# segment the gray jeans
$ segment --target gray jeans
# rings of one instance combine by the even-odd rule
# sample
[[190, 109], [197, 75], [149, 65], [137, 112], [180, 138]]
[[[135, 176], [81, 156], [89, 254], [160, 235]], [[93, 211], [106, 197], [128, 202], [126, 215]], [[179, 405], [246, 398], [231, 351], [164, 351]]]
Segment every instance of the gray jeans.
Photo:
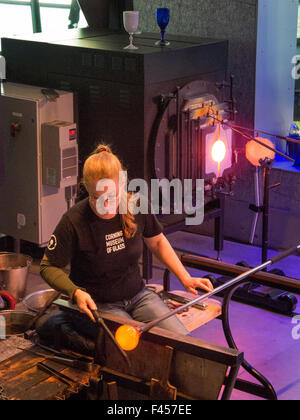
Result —
[[[135, 320], [146, 323], [158, 318], [170, 311], [168, 307], [156, 293], [146, 287], [130, 300], [125, 300], [107, 304], [101, 304], [97, 305], [101, 312], [117, 315], [121, 317]], [[166, 329], [180, 334], [187, 335], [188, 332], [184, 326], [176, 316], [174, 316], [165, 320], [158, 324], [158, 327]]]

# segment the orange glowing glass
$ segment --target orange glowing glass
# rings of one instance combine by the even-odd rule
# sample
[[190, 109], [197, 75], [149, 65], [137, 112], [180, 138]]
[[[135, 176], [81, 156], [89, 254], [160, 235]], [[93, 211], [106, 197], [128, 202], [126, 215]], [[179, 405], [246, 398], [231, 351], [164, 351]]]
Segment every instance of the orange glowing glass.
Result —
[[[262, 145], [258, 143], [253, 140], [252, 140], [246, 144], [246, 157], [251, 164], [255, 166], [261, 166], [260, 160], [262, 159], [263, 160], [267, 158], [270, 159], [274, 159], [275, 157], [275, 152], [271, 150], [266, 148]], [[256, 138], [257, 140], [266, 145], [270, 147], [275, 148], [273, 142], [265, 138], [257, 137]]]
[[224, 159], [226, 155], [226, 148], [225, 144], [220, 138], [220, 126], [219, 124], [218, 131], [218, 137], [216, 141], [213, 145], [212, 150], [212, 159], [216, 162], [218, 163], [218, 172], [217, 177], [219, 178], [221, 175], [221, 163]]
[[215, 162], [220, 163], [223, 161], [226, 155], [226, 147], [224, 142], [220, 139], [218, 139], [214, 144], [212, 148], [212, 158]]
[[224, 159], [226, 155], [226, 147], [225, 143], [221, 140], [220, 136], [221, 132], [221, 127], [219, 123], [218, 128], [218, 134], [217, 139], [213, 145], [212, 150], [212, 159], [216, 162], [218, 163], [218, 179], [221, 175], [221, 163]]
[[139, 343], [140, 337], [140, 333], [138, 329], [132, 326], [128, 325], [121, 325], [117, 330], [115, 334], [115, 338], [118, 343], [123, 350], [128, 351], [134, 350], [138, 345]]

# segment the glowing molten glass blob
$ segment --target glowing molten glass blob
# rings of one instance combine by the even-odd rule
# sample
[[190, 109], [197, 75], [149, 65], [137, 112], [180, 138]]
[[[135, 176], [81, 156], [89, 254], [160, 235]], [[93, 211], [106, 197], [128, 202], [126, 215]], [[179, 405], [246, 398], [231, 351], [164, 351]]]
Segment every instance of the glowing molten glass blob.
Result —
[[[264, 160], [265, 158], [274, 159], [275, 157], [275, 152], [271, 150], [266, 148], [262, 145], [252, 140], [252, 141], [248, 142], [246, 146], [246, 157], [251, 164], [255, 166], [261, 166], [260, 161], [260, 159]], [[260, 141], [262, 143], [270, 147], [275, 148], [274, 144], [269, 140], [265, 138], [257, 137], [255, 138]]]
[[220, 163], [223, 161], [226, 155], [226, 146], [224, 142], [222, 140], [218, 139], [214, 144], [212, 148], [212, 158], [215, 162]]
[[118, 343], [122, 349], [126, 351], [130, 351], [135, 349], [139, 343], [140, 335], [140, 333], [137, 328], [134, 327], [129, 325], [121, 325], [117, 330], [115, 334], [115, 338]]
[[218, 163], [218, 179], [221, 175], [221, 163], [224, 159], [226, 155], [226, 147], [224, 142], [219, 138], [218, 139], [213, 145], [212, 150], [212, 159], [216, 162]]

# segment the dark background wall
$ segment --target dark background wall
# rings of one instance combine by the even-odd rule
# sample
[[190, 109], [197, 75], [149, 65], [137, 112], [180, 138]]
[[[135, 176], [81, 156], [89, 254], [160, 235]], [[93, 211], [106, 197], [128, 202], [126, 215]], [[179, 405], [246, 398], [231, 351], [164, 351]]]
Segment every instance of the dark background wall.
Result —
[[[254, 128], [255, 113], [255, 104], [257, 41], [259, 0], [153, 0], [149, 1], [139, 0], [134, 0], [134, 9], [140, 11], [140, 30], [159, 33], [159, 29], [155, 20], [155, 11], [157, 7], [169, 7], [171, 15], [170, 21], [166, 34], [180, 34], [229, 40], [229, 51], [228, 76], [234, 73], [234, 92], [237, 110], [236, 123], [247, 127]], [[272, 174], [272, 183], [282, 182], [279, 188], [271, 192], [270, 247], [279, 249], [294, 246], [297, 242], [300, 229], [300, 181], [298, 173], [273, 169]], [[234, 188], [234, 196], [226, 200], [225, 227], [225, 237], [243, 242], [249, 242], [254, 215], [249, 209], [249, 204], [255, 202], [254, 189], [254, 167], [248, 163], [243, 154], [239, 153], [238, 163], [235, 167], [237, 182]], [[211, 235], [213, 231], [213, 225], [208, 223], [199, 227], [198, 232]], [[261, 219], [256, 232], [254, 243], [261, 244]], [[241, 137], [234, 136], [235, 146], [243, 149], [245, 142]], [[260, 173], [260, 184], [262, 187], [262, 173]]]
[[[134, 9], [140, 11], [140, 30], [150, 32], [157, 32], [159, 39], [159, 30], [155, 18], [155, 11], [157, 7], [169, 7], [171, 16], [167, 30], [166, 39], [168, 34], [180, 34], [229, 40], [228, 80], [231, 73], [234, 75], [234, 95], [236, 99], [236, 107], [238, 111], [236, 118], [237, 123], [247, 127], [254, 128], [255, 82], [256, 53], [257, 15], [257, 0], [233, 0], [154, 0], [147, 2], [143, 0], [134, 0]], [[242, 207], [252, 220], [252, 213], [248, 212], [249, 200], [254, 201], [254, 191], [252, 187], [253, 169], [240, 154], [236, 171], [238, 178], [235, 188], [235, 196], [227, 200], [226, 212], [225, 235], [229, 238], [248, 242], [251, 226], [251, 219], [249, 225], [238, 216]], [[198, 229], [199, 233], [212, 234], [212, 224], [205, 224]], [[245, 141], [234, 135], [234, 142], [237, 147], [243, 148]]]
[[150, 32], [157, 32], [159, 38], [159, 29], [155, 20], [155, 11], [157, 7], [169, 7], [171, 16], [169, 25], [167, 29], [167, 33], [199, 36], [208, 38], [229, 39], [229, 59], [228, 76], [232, 72], [235, 76], [235, 91], [239, 113], [236, 120], [241, 124], [254, 125], [254, 106], [255, 78], [257, 18], [256, 7], [256, 0], [153, 0], [149, 1], [139, 0], [134, 0], [134, 9], [140, 11], [140, 30]]

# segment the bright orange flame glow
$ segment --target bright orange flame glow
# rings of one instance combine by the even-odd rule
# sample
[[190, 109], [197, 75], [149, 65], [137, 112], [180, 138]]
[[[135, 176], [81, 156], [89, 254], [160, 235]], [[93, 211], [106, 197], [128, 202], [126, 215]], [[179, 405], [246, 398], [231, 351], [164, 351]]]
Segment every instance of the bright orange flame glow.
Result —
[[115, 338], [118, 343], [122, 349], [126, 351], [130, 351], [135, 349], [139, 343], [140, 335], [140, 333], [138, 329], [132, 326], [128, 325], [121, 325], [117, 330], [115, 334]]
[[[262, 145], [258, 143], [253, 140], [252, 140], [247, 143], [246, 148], [246, 157], [251, 164], [255, 166], [261, 166], [260, 159], [264, 160], [265, 158], [274, 159], [275, 157], [275, 152], [271, 150], [266, 148]], [[265, 138], [257, 137], [256, 138], [257, 140], [266, 145], [270, 147], [274, 148], [274, 146], [273, 142]]]
[[226, 155], [226, 148], [225, 144], [222, 140], [218, 139], [214, 144], [212, 148], [212, 158], [215, 162], [220, 163], [223, 161]]

